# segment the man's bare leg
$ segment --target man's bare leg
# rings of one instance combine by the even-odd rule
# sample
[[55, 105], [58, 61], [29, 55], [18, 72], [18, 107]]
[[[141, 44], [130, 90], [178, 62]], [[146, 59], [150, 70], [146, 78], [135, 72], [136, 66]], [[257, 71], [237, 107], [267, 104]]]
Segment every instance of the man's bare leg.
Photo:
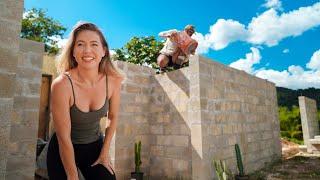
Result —
[[160, 68], [160, 72], [161, 71], [168, 65], [169, 59], [166, 55], [160, 54], [157, 59], [157, 64], [158, 64]]

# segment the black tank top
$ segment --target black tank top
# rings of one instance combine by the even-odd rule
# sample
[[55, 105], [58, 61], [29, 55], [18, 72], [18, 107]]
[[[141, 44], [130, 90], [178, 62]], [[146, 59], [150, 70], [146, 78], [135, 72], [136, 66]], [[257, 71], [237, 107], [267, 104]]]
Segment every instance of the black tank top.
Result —
[[65, 74], [68, 78], [71, 84], [74, 100], [73, 104], [70, 108], [71, 128], [71, 139], [73, 144], [87, 144], [93, 142], [97, 140], [101, 137], [100, 120], [102, 117], [107, 116], [108, 108], [109, 110], [108, 95], [108, 79], [106, 74], [106, 97], [104, 105], [100, 109], [92, 111], [86, 112], [81, 111], [76, 105], [76, 100], [73, 85], [71, 78], [69, 74]]

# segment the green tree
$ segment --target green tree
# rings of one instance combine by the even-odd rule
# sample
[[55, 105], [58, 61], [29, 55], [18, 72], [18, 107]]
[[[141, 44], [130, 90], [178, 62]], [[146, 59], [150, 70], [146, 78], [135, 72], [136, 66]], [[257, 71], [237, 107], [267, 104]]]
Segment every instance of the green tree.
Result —
[[156, 40], [154, 36], [149, 36], [145, 37], [135, 37], [131, 38], [129, 42], [127, 42], [125, 46], [121, 48], [117, 49], [115, 49], [116, 54], [112, 57], [115, 59], [141, 65], [149, 66], [156, 69], [158, 68], [157, 61], [157, 57], [159, 54], [159, 52], [163, 46], [162, 42]]
[[292, 107], [292, 109], [288, 109], [288, 108], [284, 106], [280, 106], [279, 109], [279, 114], [280, 126], [281, 136], [290, 140], [301, 144], [303, 141], [302, 129], [300, 115], [299, 107], [295, 106]]
[[58, 39], [62, 39], [62, 37], [66, 30], [66, 28], [60, 24], [60, 23], [52, 18], [47, 16], [45, 10], [32, 8], [32, 9], [25, 12], [22, 21], [22, 26], [21, 33], [20, 37], [36, 41], [45, 43], [45, 52], [46, 52], [50, 54], [57, 54], [59, 50], [58, 45], [57, 46]]
[[317, 116], [319, 127], [320, 129], [320, 110], [317, 111]]

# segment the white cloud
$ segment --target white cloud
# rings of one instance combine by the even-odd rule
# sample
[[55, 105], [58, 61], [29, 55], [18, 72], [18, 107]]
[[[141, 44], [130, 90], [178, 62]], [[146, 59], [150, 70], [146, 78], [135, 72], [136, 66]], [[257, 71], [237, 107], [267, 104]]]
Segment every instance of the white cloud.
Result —
[[304, 73], [304, 69], [300, 66], [292, 65], [288, 67], [288, 72], [289, 72], [293, 75], [302, 75]]
[[198, 53], [206, 53], [209, 49], [220, 50], [226, 47], [231, 43], [237, 41], [244, 41], [255, 45], [256, 46], [261, 45], [274, 46], [278, 44], [281, 40], [285, 38], [298, 36], [308, 30], [320, 26], [320, 2], [319, 2], [307, 7], [300, 7], [299, 9], [284, 13], [279, 15], [276, 9], [272, 8], [267, 10], [256, 17], [252, 18], [251, 22], [246, 26], [237, 21], [230, 19], [226, 20], [224, 19], [220, 19], [210, 27], [209, 33], [205, 34], [197, 33], [194, 37], [199, 43], [199, 48]]
[[252, 74], [254, 72], [253, 65], [256, 64], [260, 63], [260, 61], [261, 57], [260, 52], [257, 48], [253, 47], [251, 47], [251, 52], [246, 54], [246, 55], [245, 59], [241, 59], [237, 60], [229, 65], [229, 66], [237, 69], [246, 71], [248, 73]]
[[320, 72], [320, 49], [315, 52], [314, 53], [311, 58], [310, 62], [306, 64], [306, 67], [314, 70], [319, 70]]
[[278, 0], [264, 0], [266, 1], [265, 4], [261, 5], [264, 7], [268, 8], [272, 8], [280, 10], [282, 10], [282, 2]]
[[304, 67], [293, 65], [289, 66], [287, 70], [278, 71], [276, 70], [263, 68], [259, 69], [254, 69], [253, 65], [259, 63], [261, 58], [260, 52], [255, 48], [251, 48], [251, 53], [246, 54], [246, 58], [238, 60], [230, 64], [230, 66], [241, 70], [244, 70], [249, 73], [263, 79], [266, 79], [276, 84], [276, 86], [284, 87], [292, 89], [304, 89], [310, 87], [320, 88], [320, 48], [318, 51], [314, 52], [310, 60], [305, 67], [310, 68], [306, 70], [302, 68]]
[[210, 27], [210, 34], [205, 37], [211, 42], [211, 48], [218, 50], [224, 48], [230, 43], [238, 40], [242, 40], [246, 39], [246, 33], [245, 26], [239, 23], [238, 21], [230, 20], [219, 19], [214, 25]]
[[289, 49], [285, 49], [281, 52], [285, 53], [285, 54], [290, 52], [290, 50]]
[[116, 54], [116, 51], [111, 49], [109, 51], [110, 56], [112, 56]]
[[32, 10], [29, 10], [24, 12], [22, 17], [25, 18], [28, 16], [31, 16], [32, 14], [33, 18], [29, 17], [31, 19], [29, 20], [36, 18], [38, 18], [38, 15], [37, 14], [32, 12]]
[[22, 19], [25, 19], [29, 13], [29, 11], [25, 11], [27, 12], [24, 12], [22, 17], [24, 18]]
[[310, 29], [320, 25], [320, 3], [315, 3], [314, 5], [307, 7], [302, 7], [297, 10], [292, 11], [287, 13], [284, 13], [279, 16], [275, 9], [270, 9], [265, 12], [259, 16], [252, 19], [248, 26], [249, 36], [247, 41], [253, 44], [264, 44], [268, 46], [273, 46], [278, 44], [282, 39], [293, 36], [299, 36], [304, 32]]
[[270, 69], [266, 70], [257, 70], [255, 74], [258, 77], [269, 80], [269, 81], [273, 82], [277, 85], [276, 86], [289, 88], [292, 89], [304, 89], [310, 87], [320, 88], [320, 71], [304, 70], [299, 66], [294, 67], [290, 66], [287, 70], [279, 71]]
[[208, 40], [206, 40], [204, 36], [200, 33], [197, 33], [197, 32], [191, 37], [194, 39], [198, 41], [198, 46], [196, 50], [196, 54], [203, 54], [207, 53], [210, 47], [210, 44]]
[[203, 36], [201, 33], [197, 33], [194, 37], [199, 43], [199, 48], [201, 48], [200, 52], [207, 52], [208, 48], [211, 48], [215, 50], [219, 50], [224, 48], [230, 44], [231, 43], [240, 40], [244, 41], [247, 37], [247, 32], [244, 25], [243, 25], [237, 21], [231, 20], [219, 19], [215, 24], [210, 27], [210, 32], [207, 34]]

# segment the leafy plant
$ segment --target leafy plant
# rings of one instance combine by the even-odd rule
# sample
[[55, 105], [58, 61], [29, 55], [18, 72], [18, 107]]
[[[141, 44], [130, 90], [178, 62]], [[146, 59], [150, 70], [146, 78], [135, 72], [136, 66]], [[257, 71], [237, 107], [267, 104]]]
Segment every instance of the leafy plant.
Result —
[[232, 176], [231, 172], [227, 169], [225, 162], [226, 161], [218, 160], [220, 161], [214, 160], [213, 161], [213, 165], [215, 169], [216, 174], [219, 180], [226, 180], [232, 177]]
[[280, 129], [281, 135], [282, 137], [294, 142], [296, 142], [300, 144], [303, 143], [303, 136], [301, 122], [300, 116], [300, 112], [299, 107], [295, 106], [294, 106], [290, 109], [286, 107], [279, 107], [279, 111]]
[[141, 158], [141, 141], [137, 142], [139, 143], [135, 143], [135, 172], [140, 172], [140, 167], [142, 163]]
[[148, 36], [144, 37], [135, 37], [131, 38], [129, 42], [123, 47], [119, 49], [115, 49], [116, 54], [112, 57], [118, 60], [125, 61], [136, 64], [148, 66], [157, 69], [158, 67], [157, 62], [157, 58], [159, 54], [159, 53], [163, 46], [162, 42], [156, 40], [154, 36]]
[[243, 166], [241, 153], [240, 148], [238, 144], [235, 144], [235, 149], [237, 162], [237, 166], [239, 171], [239, 175], [242, 176], [246, 175], [245, 174], [244, 172], [244, 168]]

